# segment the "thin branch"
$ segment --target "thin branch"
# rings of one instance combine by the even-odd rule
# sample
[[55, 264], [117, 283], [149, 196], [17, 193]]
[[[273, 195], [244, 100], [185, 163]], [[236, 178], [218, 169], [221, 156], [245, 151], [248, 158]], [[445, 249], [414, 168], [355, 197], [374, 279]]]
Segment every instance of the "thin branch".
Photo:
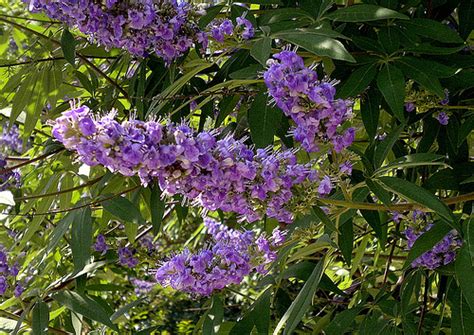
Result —
[[[322, 203], [326, 205], [332, 205], [340, 207], [344, 207], [350, 209], [360, 209], [376, 211], [385, 211], [389, 210], [394, 211], [408, 211], [414, 209], [424, 209], [428, 212], [430, 210], [421, 205], [416, 203], [405, 203], [389, 205], [377, 204], [372, 203], [356, 202], [324, 198], [318, 198], [317, 201]], [[440, 199], [442, 201], [447, 205], [452, 205], [474, 200], [474, 192], [448, 198]]]
[[[123, 89], [119, 84], [112, 79], [99, 68], [89, 60], [82, 54], [76, 51], [76, 56], [84, 63], [89, 66], [113, 86], [128, 100], [128, 92]], [[37, 36], [41, 37], [50, 41], [57, 46], [62, 47], [60, 42], [41, 33], [17, 23], [0, 17], [0, 21], [11, 25], [19, 29], [27, 31]]]
[[16, 201], [21, 201], [33, 199], [43, 198], [52, 196], [56, 196], [62, 194], [72, 192], [86, 187], [91, 186], [100, 181], [103, 177], [104, 176], [101, 176], [97, 178], [89, 181], [85, 183], [72, 188], [67, 189], [63, 190], [57, 192], [47, 193], [36, 195], [27, 196], [15, 198]]
[[[0, 315], [2, 315], [7, 318], [17, 321], [19, 321], [21, 317], [16, 314], [12, 313], [9, 312], [4, 310], [0, 310]], [[48, 329], [49, 333], [61, 335], [67, 335], [71, 334], [71, 333], [58, 329], [51, 327], [48, 326]], [[30, 326], [31, 326], [31, 322], [25, 319], [24, 322]]]
[[13, 166], [0, 170], [0, 175], [2, 175], [17, 169], [24, 166], [34, 163], [34, 162], [42, 160], [46, 158], [62, 151], [66, 149], [64, 148], [60, 148], [47, 153], [46, 153], [37, 157], [23, 162]]

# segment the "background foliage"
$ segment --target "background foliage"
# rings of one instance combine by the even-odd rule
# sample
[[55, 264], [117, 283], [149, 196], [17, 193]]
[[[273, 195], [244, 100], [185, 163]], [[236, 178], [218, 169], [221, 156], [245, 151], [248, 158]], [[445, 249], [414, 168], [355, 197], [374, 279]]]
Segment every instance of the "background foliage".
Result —
[[[24, 3], [0, 0], [0, 103], [2, 119], [19, 125], [29, 149], [11, 165], [21, 165], [22, 186], [14, 190], [14, 207], [0, 197], [3, 209], [0, 243], [21, 260], [20, 278], [28, 279], [25, 292], [18, 298], [3, 296], [0, 305], [0, 328], [6, 333], [94, 333], [247, 334], [251, 333], [400, 334], [473, 334], [474, 325], [474, 239], [472, 222], [473, 178], [474, 77], [471, 33], [474, 25], [474, 8], [470, 0], [367, 0], [362, 3], [302, 0], [255, 0], [214, 4], [200, 22], [203, 27], [215, 17], [235, 18], [245, 12], [258, 31], [251, 41], [227, 41], [226, 51], [202, 58], [194, 49], [168, 68], [159, 58], [135, 59], [122, 50], [106, 50], [91, 43], [81, 34], [43, 16], [29, 13]], [[77, 98], [99, 113], [116, 108], [123, 119], [133, 114], [140, 119], [170, 115], [176, 121], [186, 118], [198, 129], [222, 127], [238, 136], [248, 135], [256, 147], [294, 145], [287, 135], [289, 123], [280, 110], [269, 105], [261, 74], [269, 57], [289, 43], [297, 47], [307, 64], [318, 63], [317, 73], [339, 80], [338, 97], [355, 99], [354, 120], [358, 135], [350, 150], [359, 158], [349, 182], [328, 198], [319, 199], [289, 226], [289, 237], [269, 275], [249, 277], [242, 285], [229, 288], [209, 298], [196, 298], [157, 286], [148, 294], [137, 294], [131, 282], [133, 278], [152, 280], [151, 270], [166, 256], [185, 247], [195, 248], [202, 244], [202, 220], [198, 209], [186, 207], [179, 198], [161, 200], [158, 187], [141, 188], [139, 180], [112, 174], [101, 167], [87, 168], [72, 160], [73, 156], [52, 140], [47, 122], [68, 108], [70, 99]], [[465, 241], [455, 263], [432, 271], [410, 268], [411, 261], [434, 246], [453, 227]], [[393, 222], [391, 211], [406, 212], [419, 209], [432, 213], [433, 228], [408, 253], [403, 233], [410, 220]], [[135, 247], [141, 264], [132, 270], [118, 265], [116, 247], [101, 256], [90, 247], [99, 232], [116, 241], [116, 245]], [[270, 219], [244, 226], [269, 232], [278, 224]], [[152, 252], [140, 246], [140, 240], [152, 233], [156, 238]], [[442, 110], [450, 117], [445, 127], [435, 119]], [[415, 102], [418, 111], [410, 113], [405, 110], [405, 102]], [[237, 226], [236, 218], [224, 212], [218, 215]], [[449, 105], [439, 104], [449, 90]], [[320, 207], [332, 207], [328, 216]], [[190, 109], [193, 100], [198, 108]]]

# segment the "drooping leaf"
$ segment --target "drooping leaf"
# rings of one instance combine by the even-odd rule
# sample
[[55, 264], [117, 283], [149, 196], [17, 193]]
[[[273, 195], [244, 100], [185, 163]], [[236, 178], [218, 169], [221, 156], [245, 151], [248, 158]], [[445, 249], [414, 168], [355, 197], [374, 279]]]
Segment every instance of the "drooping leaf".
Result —
[[261, 93], [257, 95], [248, 112], [248, 119], [252, 140], [256, 146], [261, 148], [272, 144], [275, 135], [282, 118], [282, 112], [279, 108], [272, 106], [269, 100], [270, 99], [268, 95], [264, 93]]
[[422, 205], [434, 211], [452, 225], [455, 219], [451, 211], [440, 199], [430, 192], [423, 188], [415, 184], [403, 179], [394, 177], [379, 177], [378, 179], [390, 190], [398, 194], [402, 197]]
[[330, 335], [337, 335], [344, 334], [350, 326], [354, 320], [357, 315], [361, 312], [362, 308], [360, 307], [355, 307], [344, 311], [336, 315], [335, 317], [325, 329], [325, 334]]
[[72, 220], [71, 235], [71, 249], [73, 257], [75, 270], [76, 272], [82, 270], [87, 263], [90, 257], [92, 241], [92, 213], [89, 207], [85, 207], [77, 211]]
[[405, 79], [403, 74], [401, 70], [395, 66], [391, 64], [386, 64], [381, 70], [378, 75], [377, 80], [377, 85], [394, 115], [395, 115], [397, 119], [403, 122], [404, 120], [404, 111], [405, 89]]
[[265, 36], [260, 39], [256, 40], [250, 50], [250, 55], [255, 59], [261, 64], [266, 67], [266, 62], [270, 56], [272, 48], [271, 45], [273, 40], [269, 37]]
[[49, 308], [47, 304], [42, 301], [38, 301], [35, 305], [32, 312], [32, 331], [33, 335], [44, 335], [48, 334], [49, 314]]
[[52, 296], [54, 300], [55, 300], [60, 304], [67, 307], [70, 310], [85, 317], [103, 324], [116, 331], [118, 331], [117, 327], [110, 319], [110, 315], [106, 311], [99, 303], [87, 296], [79, 294], [75, 292], [66, 290], [57, 293]]
[[369, 136], [370, 141], [376, 140], [375, 139], [377, 131], [380, 112], [381, 95], [376, 89], [370, 88], [366, 96], [361, 98], [361, 115], [366, 131]]
[[421, 36], [429, 38], [438, 41], [446, 43], [462, 43], [463, 41], [457, 33], [457, 32], [446, 25], [441, 23], [437, 21], [424, 18], [415, 18], [410, 20], [405, 21], [401, 21], [400, 24], [407, 29]]
[[204, 321], [202, 327], [202, 335], [213, 335], [219, 333], [219, 329], [222, 323], [223, 319], [223, 304], [218, 296], [214, 295], [212, 299], [212, 303], [211, 306], [204, 315]]
[[272, 35], [273, 38], [278, 38], [294, 44], [301, 47], [314, 54], [320, 56], [325, 56], [339, 60], [344, 60], [350, 62], [355, 62], [354, 58], [350, 54], [345, 48], [343, 44], [335, 39], [320, 35], [320, 34], [309, 31], [296, 31], [292, 31], [280, 32]]
[[376, 63], [372, 63], [363, 66], [354, 71], [344, 83], [338, 88], [337, 93], [337, 97], [342, 98], [355, 97], [364, 90], [365, 90], [375, 77], [377, 72], [376, 67]]
[[277, 335], [286, 323], [283, 334], [291, 334], [297, 326], [303, 317], [311, 303], [311, 302], [320, 282], [324, 269], [324, 258], [322, 258], [315, 267], [311, 275], [289, 308], [280, 320], [273, 333], [275, 335]]
[[115, 197], [102, 203], [104, 209], [125, 222], [137, 224], [144, 224], [145, 222], [139, 210], [131, 201], [124, 197], [118, 196], [120, 197]]
[[359, 4], [337, 10], [325, 16], [331, 20], [346, 22], [362, 22], [379, 20], [390, 19], [395, 19], [408, 20], [407, 16], [396, 11], [386, 8], [370, 4]]
[[76, 42], [73, 35], [72, 35], [68, 29], [65, 29], [62, 34], [61, 39], [61, 47], [65, 58], [69, 63], [75, 67], [76, 47]]
[[472, 312], [474, 312], [474, 281], [471, 279], [474, 278], [474, 267], [471, 262], [470, 245], [465, 243], [458, 252], [455, 263], [454, 262], [457, 282], [458, 282], [462, 292], [462, 294], [465, 298]]
[[151, 215], [151, 221], [153, 228], [153, 234], [156, 236], [160, 231], [163, 218], [165, 211], [165, 202], [161, 196], [161, 191], [158, 185], [155, 182], [150, 189], [150, 201], [149, 203]]
[[404, 268], [408, 268], [412, 262], [424, 253], [434, 247], [437, 243], [441, 241], [444, 236], [449, 233], [453, 229], [449, 225], [441, 221], [436, 221], [433, 227], [418, 237], [413, 246], [410, 250], [404, 265]]

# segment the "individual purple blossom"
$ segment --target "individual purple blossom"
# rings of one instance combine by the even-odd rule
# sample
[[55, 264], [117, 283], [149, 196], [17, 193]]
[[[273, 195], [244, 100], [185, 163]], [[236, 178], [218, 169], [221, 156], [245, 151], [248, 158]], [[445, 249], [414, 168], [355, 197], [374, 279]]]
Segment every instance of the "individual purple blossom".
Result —
[[242, 32], [242, 38], [246, 40], [251, 39], [254, 35], [255, 33], [254, 28], [252, 24], [249, 20], [245, 18], [245, 13], [243, 16], [239, 17], [236, 18], [236, 28], [238, 28], [242, 27], [243, 31]]
[[327, 195], [332, 191], [333, 187], [332, 183], [329, 177], [330, 176], [325, 176], [320, 183], [318, 189], [318, 193], [322, 196]]
[[441, 105], [445, 105], [449, 104], [449, 91], [448, 89], [444, 89], [444, 93], [445, 95], [444, 97], [440, 102]]
[[126, 247], [122, 247], [118, 249], [118, 251], [119, 261], [120, 265], [125, 266], [129, 268], [133, 268], [137, 266], [139, 261], [138, 260], [138, 259], [134, 257], [134, 252], [128, 248]]
[[413, 102], [406, 102], [405, 105], [405, 110], [408, 112], [413, 112], [415, 110], [416, 106]]
[[256, 237], [254, 231], [238, 231], [230, 228], [210, 218], [205, 218], [204, 223], [212, 240], [209, 247], [194, 254], [186, 249], [181, 253], [177, 254], [160, 266], [155, 273], [156, 280], [163, 286], [168, 286], [187, 293], [207, 296], [232, 284], [239, 284], [246, 276], [255, 271], [262, 274], [267, 272], [266, 266], [276, 259], [275, 247], [283, 242], [283, 234], [275, 231], [269, 240], [263, 235]]
[[96, 239], [96, 241], [93, 246], [95, 251], [100, 253], [105, 254], [108, 249], [108, 246], [105, 239], [105, 236], [101, 234], [99, 234]]
[[16, 283], [14, 290], [14, 293], [13, 293], [16, 298], [17, 296], [17, 298], [21, 296], [21, 295], [24, 291], [24, 289], [25, 289], [21, 283]]
[[436, 118], [441, 125], [446, 126], [448, 124], [449, 120], [449, 116], [444, 112], [440, 112], [437, 116]]
[[156, 286], [156, 282], [148, 281], [135, 278], [131, 280], [131, 282], [134, 287], [135, 294], [140, 295], [144, 295], [150, 292]]
[[340, 172], [347, 175], [351, 175], [353, 167], [351, 162], [347, 161], [341, 164], [340, 163], [339, 169], [340, 167]]
[[0, 296], [4, 295], [5, 294], [7, 289], [8, 289], [8, 284], [7, 279], [4, 275], [0, 275]]
[[[241, 219], [252, 222], [261, 219], [264, 215], [288, 223], [292, 222], [293, 216], [287, 206], [293, 195], [293, 189], [304, 182], [317, 182], [318, 177], [310, 164], [298, 164], [294, 150], [285, 150], [275, 151], [270, 148], [254, 150], [244, 143], [245, 139], [236, 139], [229, 135], [219, 138], [217, 132], [196, 132], [186, 124], [177, 124], [169, 122], [164, 124], [154, 121], [131, 120], [120, 123], [115, 120], [115, 112], [96, 119], [86, 106], [77, 107], [73, 105], [71, 109], [67, 111], [53, 123], [52, 135], [69, 150], [76, 151], [81, 161], [90, 166], [103, 165], [111, 171], [127, 176], [139, 176], [145, 186], [155, 178], [165, 195], [181, 195], [188, 199], [191, 205], [197, 205], [211, 211], [219, 209], [224, 211], [237, 213]], [[88, 128], [80, 127], [87, 119]]]
[[43, 12], [50, 17], [63, 22], [69, 26], [77, 26], [80, 31], [107, 48], [122, 48], [137, 56], [145, 57], [153, 52], [168, 64], [177, 58], [185, 54], [195, 43], [200, 43], [206, 49], [207, 39], [204, 33], [198, 26], [198, 19], [202, 13], [189, 3], [182, 0], [152, 0], [128, 1], [106, 0], [105, 6], [101, 0], [31, 0], [29, 8], [34, 12]]
[[349, 146], [354, 141], [355, 133], [353, 128], [343, 130], [341, 125], [352, 117], [352, 102], [348, 100], [335, 99], [336, 90], [332, 83], [318, 80], [317, 73], [311, 68], [306, 67], [302, 58], [293, 51], [283, 51], [274, 55], [272, 59], [268, 61], [268, 67], [263, 76], [270, 95], [281, 110], [294, 121], [295, 125], [291, 132], [296, 141], [300, 142], [303, 148], [309, 152], [321, 151], [321, 145], [331, 144], [336, 152], [340, 152]]

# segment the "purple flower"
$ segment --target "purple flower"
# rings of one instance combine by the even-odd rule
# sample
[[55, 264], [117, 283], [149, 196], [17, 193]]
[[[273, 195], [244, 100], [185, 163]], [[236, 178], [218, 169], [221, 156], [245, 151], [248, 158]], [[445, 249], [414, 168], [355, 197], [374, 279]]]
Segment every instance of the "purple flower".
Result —
[[321, 151], [321, 145], [331, 144], [337, 153], [348, 147], [353, 142], [355, 135], [354, 128], [349, 128], [344, 132], [341, 125], [352, 117], [351, 102], [347, 100], [335, 99], [335, 88], [330, 82], [318, 80], [316, 72], [310, 68], [306, 67], [302, 58], [293, 51], [283, 51], [274, 55], [272, 60], [267, 61], [269, 65], [263, 76], [270, 95], [281, 110], [294, 121], [295, 126], [291, 132], [296, 141], [300, 142], [303, 148], [308, 152]]
[[281, 244], [284, 240], [283, 233], [275, 230], [269, 241], [264, 235], [256, 237], [253, 231], [239, 231], [231, 229], [213, 219], [205, 218], [204, 223], [212, 239], [210, 247], [194, 254], [187, 249], [165, 262], [156, 270], [155, 279], [163, 286], [169, 286], [177, 290], [189, 293], [207, 296], [232, 284], [238, 284], [248, 275], [255, 271], [262, 274], [267, 272], [266, 266], [276, 259], [276, 254], [273, 248]]
[[136, 267], [138, 264], [138, 259], [134, 257], [134, 252], [128, 248], [127, 247], [123, 247], [118, 249], [118, 251], [119, 261], [120, 265], [132, 268]]
[[0, 296], [4, 295], [8, 287], [8, 283], [6, 277], [4, 275], [0, 275]]
[[147, 281], [138, 279], [137, 280], [136, 278], [131, 280], [132, 285], [135, 287], [135, 294], [140, 295], [144, 295], [150, 292], [156, 286], [156, 282]]
[[[455, 251], [462, 245], [462, 241], [454, 230], [450, 232], [430, 250], [424, 253], [412, 262], [412, 267], [422, 267], [433, 270], [443, 265], [446, 265], [454, 261], [456, 255]], [[412, 248], [416, 240], [433, 226], [432, 224], [427, 224], [422, 230], [418, 231], [412, 227], [408, 227], [404, 232], [407, 239], [408, 250]], [[414, 220], [421, 215], [415, 212], [414, 216]], [[423, 217], [424, 213], [422, 213]]]
[[332, 190], [333, 186], [329, 176], [325, 176], [322, 180], [318, 188], [318, 192], [321, 196], [328, 195]]
[[338, 167], [340, 168], [340, 172], [344, 174], [351, 175], [352, 173], [352, 169], [353, 167], [351, 162], [347, 161], [343, 163]]
[[204, 44], [203, 33], [198, 26], [198, 19], [201, 13], [192, 5], [184, 1], [168, 0], [144, 0], [131, 2], [127, 1], [107, 0], [103, 7], [103, 1], [91, 0], [30, 0], [30, 10], [34, 12], [43, 12], [50, 17], [61, 21], [70, 26], [76, 26], [85, 34], [107, 48], [123, 48], [135, 55], [144, 57], [153, 51], [168, 64], [188, 51], [195, 42]]
[[243, 29], [242, 34], [242, 38], [245, 39], [251, 39], [254, 35], [254, 30], [253, 26], [251, 22], [245, 18], [245, 15], [236, 18], [237, 23], [236, 28], [242, 27]]
[[449, 119], [448, 115], [444, 112], [440, 112], [437, 117], [436, 117], [438, 121], [441, 125], [446, 126], [448, 123]]
[[[293, 218], [287, 207], [293, 193], [293, 188], [305, 182], [317, 182], [317, 174], [311, 168], [311, 164], [298, 164], [294, 150], [274, 151], [270, 149], [260, 149], [255, 153], [243, 140], [238, 140], [229, 136], [220, 138], [217, 132], [204, 132], [196, 133], [186, 124], [147, 122], [132, 120], [120, 123], [114, 120], [115, 112], [97, 119], [91, 117], [89, 108], [73, 106], [53, 123], [53, 136], [69, 150], [75, 151], [81, 161], [91, 166], [102, 165], [113, 172], [118, 172], [126, 176], [139, 176], [145, 186], [155, 178], [165, 195], [181, 195], [188, 199], [191, 205], [196, 205], [212, 211], [217, 209], [237, 213], [242, 220], [255, 221], [266, 215], [282, 222], [291, 222]], [[79, 126], [83, 120], [94, 121], [87, 127], [95, 131], [86, 136]], [[347, 131], [345, 137], [352, 137], [351, 132]]]
[[19, 283], [18, 282], [15, 286], [14, 291], [14, 296], [18, 298], [18, 297], [22, 296], [21, 295], [24, 291], [24, 287]]
[[449, 91], [448, 89], [444, 89], [444, 91], [445, 97], [440, 102], [441, 105], [447, 105], [449, 102]]
[[415, 110], [416, 106], [413, 102], [406, 102], [405, 105], [405, 110], [408, 112], [413, 112]]
[[100, 253], [105, 254], [108, 249], [108, 246], [105, 239], [105, 236], [101, 234], [99, 234], [96, 239], [96, 241], [93, 246], [95, 251]]

